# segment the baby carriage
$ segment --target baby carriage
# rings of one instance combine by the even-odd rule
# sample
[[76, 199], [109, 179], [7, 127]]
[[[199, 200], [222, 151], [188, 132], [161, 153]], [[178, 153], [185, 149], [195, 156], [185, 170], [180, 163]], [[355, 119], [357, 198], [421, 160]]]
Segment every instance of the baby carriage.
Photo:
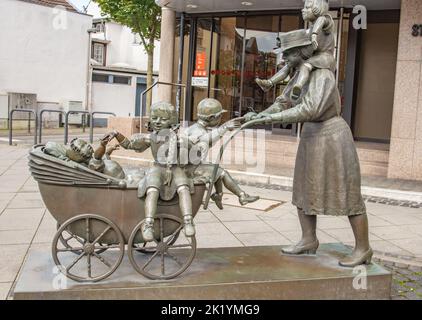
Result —
[[[142, 237], [141, 228], [144, 218], [144, 201], [137, 197], [137, 187], [141, 174], [126, 170], [125, 180], [112, 178], [71, 161], [66, 161], [44, 154], [42, 144], [33, 147], [29, 155], [29, 166], [32, 175], [37, 182], [45, 205], [57, 222], [58, 228], [52, 243], [52, 257], [59, 270], [68, 277], [79, 282], [96, 282], [108, 277], [118, 268], [127, 249], [129, 261], [137, 272], [150, 279], [172, 279], [184, 272], [193, 261], [196, 251], [196, 237], [185, 237], [183, 231], [183, 219], [179, 208], [177, 195], [170, 201], [159, 201], [155, 223], [155, 238], [153, 242], [145, 242]], [[200, 208], [206, 185], [196, 185], [194, 194], [192, 194], [192, 206], [194, 217]]]

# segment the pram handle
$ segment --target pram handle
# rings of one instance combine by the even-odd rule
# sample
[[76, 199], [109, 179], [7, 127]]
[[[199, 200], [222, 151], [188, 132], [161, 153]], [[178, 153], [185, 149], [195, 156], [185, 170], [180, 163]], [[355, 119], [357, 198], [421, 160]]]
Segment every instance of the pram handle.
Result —
[[[214, 184], [216, 180], [217, 175], [222, 156], [227, 146], [235, 136], [243, 130], [247, 128], [256, 124], [260, 124], [262, 123], [262, 119], [255, 119], [257, 120], [252, 120], [244, 124], [239, 128], [234, 131], [224, 144], [220, 147], [220, 151], [217, 160], [215, 164], [213, 164], [213, 171], [212, 176], [209, 182], [209, 186], [208, 189], [203, 208], [205, 211], [208, 207], [209, 203], [212, 193]], [[236, 119], [240, 120], [242, 120], [245, 118], [241, 117]]]

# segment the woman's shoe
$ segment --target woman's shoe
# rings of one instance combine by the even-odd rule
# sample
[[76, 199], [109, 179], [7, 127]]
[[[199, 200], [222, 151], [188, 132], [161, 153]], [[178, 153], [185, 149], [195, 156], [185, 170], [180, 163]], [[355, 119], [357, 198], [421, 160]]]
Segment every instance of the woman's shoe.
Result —
[[351, 256], [339, 261], [339, 265], [345, 267], [354, 267], [359, 265], [366, 264], [367, 265], [371, 263], [372, 255], [373, 257], [373, 252], [371, 248], [370, 249], [365, 252], [365, 253], [358, 257], [355, 257]]
[[282, 252], [286, 254], [296, 255], [303, 254], [315, 254], [319, 246], [319, 242], [320, 241], [316, 240], [311, 243], [304, 245], [299, 245], [301, 246], [295, 245], [284, 248], [282, 248]]

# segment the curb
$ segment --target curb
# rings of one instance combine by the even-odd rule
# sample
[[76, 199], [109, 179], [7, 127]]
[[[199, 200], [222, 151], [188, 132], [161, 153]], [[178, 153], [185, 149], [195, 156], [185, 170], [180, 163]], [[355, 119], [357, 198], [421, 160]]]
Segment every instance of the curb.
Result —
[[[244, 184], [262, 184], [279, 186], [292, 188], [293, 184], [293, 177], [271, 175], [261, 174], [250, 172], [231, 170], [227, 170], [232, 176], [237, 181]], [[370, 187], [368, 186], [361, 186], [362, 195], [368, 197], [385, 198], [397, 201], [404, 201], [422, 203], [422, 192], [407, 191], [391, 189]], [[112, 158], [134, 162], [142, 163], [149, 166], [153, 160], [149, 160], [132, 157], [118, 156], [112, 156]]]
[[417, 261], [413, 258], [411, 257], [405, 258], [407, 259], [390, 256], [384, 253], [378, 252], [374, 252], [373, 259], [376, 261], [381, 261], [385, 263], [389, 263], [399, 268], [411, 268], [419, 270], [417, 271], [422, 271], [422, 263], [421, 261]]

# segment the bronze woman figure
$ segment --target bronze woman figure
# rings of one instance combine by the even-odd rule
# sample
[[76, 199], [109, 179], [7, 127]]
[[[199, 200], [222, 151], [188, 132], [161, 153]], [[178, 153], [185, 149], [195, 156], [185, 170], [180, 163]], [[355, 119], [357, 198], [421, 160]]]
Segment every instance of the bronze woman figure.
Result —
[[304, 123], [295, 166], [292, 203], [298, 208], [298, 214], [302, 231], [302, 239], [295, 245], [283, 249], [284, 253], [291, 254], [315, 253], [319, 245], [316, 233], [316, 215], [348, 216], [355, 238], [356, 244], [352, 254], [339, 262], [343, 266], [350, 267], [365, 263], [371, 263], [372, 253], [368, 238], [368, 223], [365, 206], [361, 193], [361, 180], [359, 162], [352, 134], [350, 128], [340, 115], [341, 109], [340, 97], [336, 84], [334, 72], [328, 68], [320, 67], [314, 69], [311, 73], [308, 81], [297, 100], [291, 99], [291, 92], [297, 81], [300, 68], [314, 53], [310, 32], [306, 30], [297, 30], [282, 35], [281, 40], [284, 59], [295, 71], [283, 93], [271, 107], [259, 114], [250, 113], [245, 116], [250, 125], [276, 123]]

